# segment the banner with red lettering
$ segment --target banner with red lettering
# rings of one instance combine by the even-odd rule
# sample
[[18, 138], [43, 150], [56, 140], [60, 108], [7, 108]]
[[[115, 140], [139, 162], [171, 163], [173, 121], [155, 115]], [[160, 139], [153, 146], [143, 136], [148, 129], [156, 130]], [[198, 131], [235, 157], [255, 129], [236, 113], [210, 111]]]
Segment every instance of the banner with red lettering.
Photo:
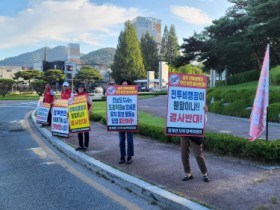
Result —
[[51, 130], [52, 134], [56, 136], [69, 137], [69, 130], [68, 111], [68, 100], [64, 99], [56, 99], [53, 104], [52, 111], [52, 117]]
[[50, 110], [51, 104], [47, 103], [40, 102], [42, 103], [38, 103], [37, 110], [36, 122], [40, 124], [47, 124], [48, 116]]
[[138, 94], [138, 85], [113, 85], [111, 86], [107, 86], [106, 91], [106, 103], [107, 125], [107, 131], [138, 131], [138, 108], [137, 104]]
[[251, 114], [250, 121], [251, 121], [249, 134], [250, 136], [249, 141], [253, 141], [260, 137], [263, 132], [264, 131], [266, 126], [267, 110], [268, 105], [269, 101], [269, 45], [268, 45], [266, 50], [265, 55], [259, 80], [256, 94]]
[[82, 96], [76, 96], [73, 98], [73, 102], [69, 107], [68, 112], [69, 110], [69, 117], [70, 131], [73, 133], [77, 133], [81, 132], [90, 131], [90, 126], [88, 110], [87, 97], [84, 95], [80, 95]]
[[203, 75], [186, 74], [169, 72], [168, 89], [166, 124], [165, 135], [190, 136], [204, 136], [205, 120], [205, 114], [204, 107], [206, 103], [206, 99], [207, 77]]

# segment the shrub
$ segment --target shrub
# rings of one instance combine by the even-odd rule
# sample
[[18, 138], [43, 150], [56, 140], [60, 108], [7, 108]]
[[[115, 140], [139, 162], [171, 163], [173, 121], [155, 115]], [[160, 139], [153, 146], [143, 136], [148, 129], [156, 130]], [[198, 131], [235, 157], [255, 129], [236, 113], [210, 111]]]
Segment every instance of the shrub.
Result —
[[233, 75], [227, 77], [227, 83], [228, 85], [232, 85], [244, 83], [252, 81], [255, 81], [259, 79], [260, 71], [261, 70], [252, 70], [248, 71], [240, 73]]
[[216, 81], [216, 85], [215, 83], [216, 87], [224, 86], [225, 85], [225, 81], [221, 80]]
[[272, 69], [271, 68], [270, 74], [270, 78], [271, 84], [278, 85], [280, 85], [280, 66], [277, 67]]
[[46, 83], [46, 81], [41, 80], [37, 80], [31, 83], [32, 86], [35, 90], [39, 96], [43, 96], [41, 95], [43, 94]]
[[10, 79], [2, 79], [1, 77], [0, 82], [0, 95], [4, 96], [10, 91], [12, 87], [15, 82], [14, 80]]
[[268, 119], [271, 121], [276, 122], [280, 122], [280, 102], [278, 103], [270, 104], [268, 108]]
[[223, 112], [223, 107], [224, 109], [223, 102], [224, 101], [218, 101], [214, 102], [213, 104], [211, 104], [208, 106], [209, 110], [210, 111], [215, 113], [219, 113], [222, 114]]
[[205, 137], [204, 144], [204, 149], [215, 153], [221, 155], [227, 155], [240, 158], [245, 158], [247, 159], [265, 163], [280, 163], [280, 141], [273, 141], [257, 140], [253, 142], [249, 142], [248, 140], [242, 138], [229, 135], [225, 134], [221, 134], [207, 133]]
[[[240, 158], [244, 158], [260, 162], [267, 163], [280, 163], [280, 140], [276, 141], [271, 141], [257, 140], [253, 142], [250, 142], [244, 138], [232, 136], [228, 134], [210, 133], [206, 133], [204, 141], [204, 149], [219, 155], [227, 155]], [[164, 127], [160, 126], [154, 126], [148, 125], [144, 123], [139, 123], [138, 126], [139, 126], [138, 133], [141, 135], [150, 137], [158, 140], [162, 142], [170, 142], [178, 144], [180, 143], [180, 138], [176, 136], [166, 136], [164, 131]], [[93, 113], [91, 115], [91, 120], [98, 121], [106, 125], [106, 120], [103, 116]]]
[[280, 102], [280, 96], [279, 91], [274, 90], [270, 90], [269, 93], [269, 104], [271, 104], [275, 103]]

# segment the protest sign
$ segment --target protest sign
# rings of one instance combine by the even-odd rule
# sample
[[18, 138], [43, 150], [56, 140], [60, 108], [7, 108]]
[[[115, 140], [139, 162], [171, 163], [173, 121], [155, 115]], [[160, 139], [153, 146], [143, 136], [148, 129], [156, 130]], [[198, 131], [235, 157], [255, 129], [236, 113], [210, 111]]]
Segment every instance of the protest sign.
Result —
[[166, 127], [165, 131], [166, 135], [189, 136], [204, 136], [205, 118], [204, 108], [206, 99], [207, 77], [203, 75], [185, 74], [178, 73], [174, 73], [170, 72], [168, 76], [169, 77], [168, 96], [168, 100], [166, 120]]
[[137, 131], [138, 127], [138, 105], [137, 107], [138, 90], [137, 85], [113, 85], [111, 86], [107, 86], [106, 91], [106, 103], [107, 125], [107, 131]]
[[48, 115], [50, 110], [51, 104], [47, 103], [40, 102], [42, 103], [38, 103], [37, 109], [37, 113], [36, 122], [40, 124], [47, 124], [48, 122]]
[[88, 110], [87, 97], [86, 95], [79, 95], [81, 96], [76, 96], [73, 98], [73, 102], [70, 106], [69, 104], [69, 117], [70, 131], [73, 133], [77, 133], [81, 132], [90, 131], [90, 126]]
[[53, 104], [52, 111], [52, 118], [51, 131], [53, 135], [65, 137], [69, 137], [69, 130], [68, 111], [68, 100], [62, 99], [56, 99]]

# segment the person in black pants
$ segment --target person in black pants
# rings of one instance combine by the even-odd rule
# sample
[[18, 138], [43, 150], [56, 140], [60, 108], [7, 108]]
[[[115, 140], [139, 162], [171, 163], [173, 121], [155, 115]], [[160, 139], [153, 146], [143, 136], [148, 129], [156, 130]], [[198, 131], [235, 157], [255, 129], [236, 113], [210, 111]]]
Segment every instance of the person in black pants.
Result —
[[[93, 107], [92, 100], [91, 101], [90, 97], [86, 91], [86, 89], [84, 83], [78, 83], [76, 88], [77, 96], [84, 95], [87, 97], [88, 111], [89, 117], [91, 112], [91, 111]], [[87, 131], [85, 132], [78, 133], [79, 147], [75, 149], [77, 150], [81, 150], [86, 151], [88, 149], [89, 143], [89, 132]]]
[[[120, 159], [119, 164], [125, 164], [123, 163], [130, 164], [132, 163], [132, 156], [134, 156], [134, 149], [133, 136], [133, 132], [127, 131], [123, 131], [119, 132], [119, 143], [120, 155], [121, 155]], [[131, 84], [130, 81], [126, 80], [122, 80], [120, 84], [121, 85], [129, 85]], [[126, 147], [126, 140], [127, 142], [127, 150]], [[127, 154], [127, 161], [125, 158]]]

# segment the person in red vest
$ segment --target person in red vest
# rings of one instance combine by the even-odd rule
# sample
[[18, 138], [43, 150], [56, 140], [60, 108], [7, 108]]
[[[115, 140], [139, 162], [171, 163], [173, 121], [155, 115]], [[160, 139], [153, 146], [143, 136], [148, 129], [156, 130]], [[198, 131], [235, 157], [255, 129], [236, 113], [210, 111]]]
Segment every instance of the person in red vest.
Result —
[[63, 85], [63, 90], [61, 92], [61, 99], [66, 99], [68, 100], [73, 98], [74, 96], [70, 88], [69, 89], [69, 84], [68, 82], [64, 82]]
[[[87, 97], [88, 111], [89, 117], [91, 112], [91, 111], [93, 107], [92, 101], [89, 95], [86, 90], [85, 85], [86, 84], [79, 82], [76, 87], [77, 96], [84, 95]], [[87, 131], [79, 133], [78, 132], [79, 147], [75, 149], [78, 150], [76, 151], [81, 150], [86, 151], [88, 149], [89, 143], [89, 132]]]
[[55, 98], [55, 94], [51, 87], [50, 83], [46, 83], [44, 92], [43, 96], [44, 94], [43, 102], [45, 103], [49, 103], [51, 105], [50, 110], [48, 116], [47, 125], [50, 125], [51, 123], [51, 109]]

